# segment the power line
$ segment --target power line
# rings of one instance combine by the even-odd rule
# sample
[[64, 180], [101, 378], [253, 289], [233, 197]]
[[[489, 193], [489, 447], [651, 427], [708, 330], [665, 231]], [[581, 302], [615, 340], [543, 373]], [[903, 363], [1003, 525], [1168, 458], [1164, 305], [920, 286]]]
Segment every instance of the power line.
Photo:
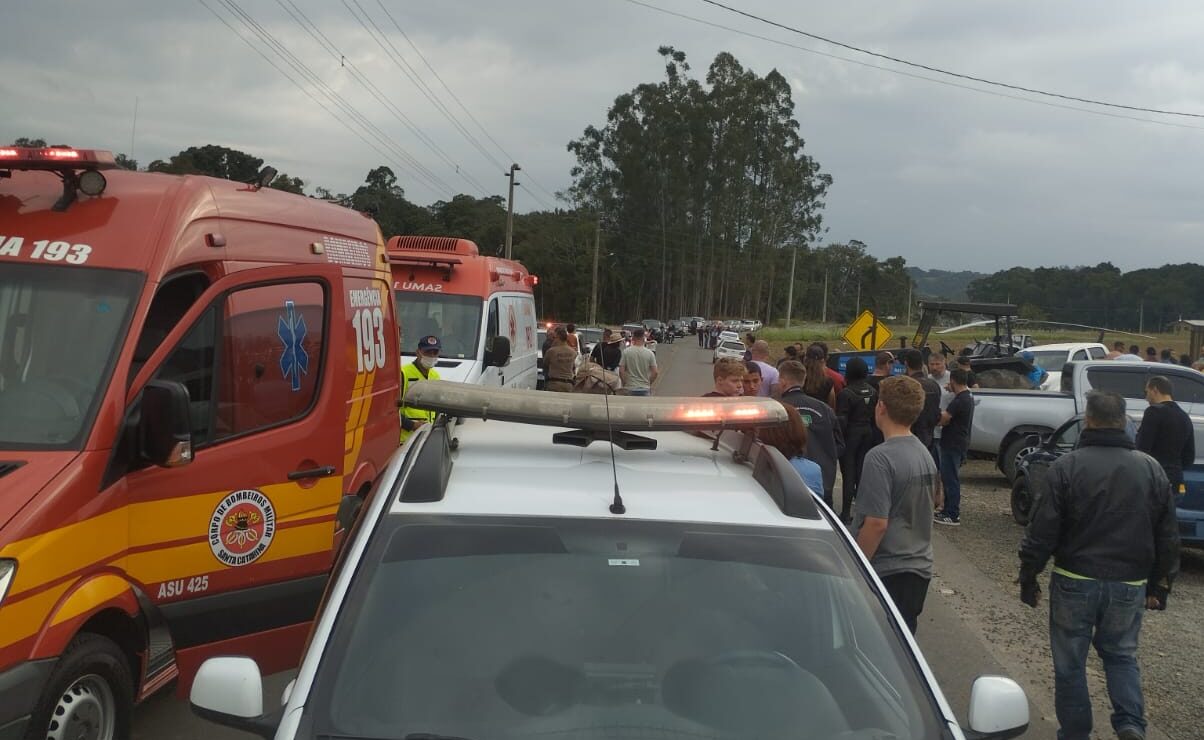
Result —
[[1032, 104], [1113, 118], [1178, 128], [1204, 130], [1204, 127], [1140, 117], [1080, 107], [989, 90], [870, 63], [847, 57], [793, 44], [777, 39], [659, 7], [640, 0], [625, 0], [625, 2], [681, 19], [814, 55], [841, 61], [851, 64], [950, 87]]
[[[393, 63], [419, 90], [427, 99], [461, 134], [467, 141], [491, 163], [500, 169], [505, 169], [505, 165], [499, 161], [476, 139], [438, 98], [434, 91], [430, 89], [404, 57], [396, 46], [357, 0], [343, 0], [343, 4], [364, 29], [372, 37]], [[387, 14], [400, 31], [400, 27], [386, 9]], [[353, 3], [356, 9], [351, 8]]]
[[370, 134], [386, 147], [400, 156], [402, 160], [408, 162], [415, 171], [440, 189], [451, 192], [450, 187], [384, 132], [329, 86], [315, 73], [239, 6], [235, 0], [219, 0], [241, 20], [242, 24], [253, 32], [290, 66], [318, 88], [320, 92], [338, 107], [349, 115]]
[[1195, 118], [1204, 118], [1204, 114], [1159, 109], [1115, 103], [1036, 89], [956, 72], [876, 52], [786, 25], [725, 4], [716, 0], [700, 0], [702, 2], [765, 24], [849, 50], [916, 68], [961, 79], [1023, 92], [1082, 103], [1132, 111]]
[[[288, 80], [322, 109], [370, 148], [377, 152], [386, 161], [392, 160], [396, 165], [398, 161], [384, 152], [348, 123], [345, 118], [329, 108], [303, 85], [283, 69], [245, 37], [214, 9], [203, 0], [197, 0], [203, 6], [252, 50], [256, 53]], [[402, 170], [406, 167], [398, 165]], [[438, 191], [442, 188], [434, 188]]]
[[352, 77], [363, 87], [402, 124], [449, 166], [474, 187], [483, 196], [488, 195], [488, 190], [468, 172], [455, 162], [429, 137], [400, 110], [352, 61], [347, 58], [308, 16], [290, 0], [286, 6], [284, 0], [276, 1], [295, 22], [322, 46], [324, 50], [343, 66], [349, 70]]
[[[376, 0], [398, 31], [422, 61], [426, 67], [438, 81], [462, 110], [488, 140], [510, 161], [516, 161], [516, 158], [509, 154], [501, 144], [497, 141], [471, 112], [443, 79], [421, 51], [384, 6], [382, 0]], [[556, 196], [545, 188], [528, 172], [526, 176], [538, 188], [555, 201]]]
[[[505, 165], [498, 160], [475, 139], [432, 93], [401, 54], [397, 48], [357, 0], [343, 0], [343, 4], [364, 29], [372, 37], [398, 69], [417, 87], [419, 91], [489, 162], [499, 169], [505, 169]], [[351, 4], [355, 5], [359, 12], [352, 8]], [[359, 17], [363, 13], [363, 20]]]
[[[311, 70], [242, 9], [234, 0], [219, 0], [226, 9], [246, 28], [304, 79], [316, 88], [330, 103], [348, 116], [368, 134], [402, 161], [406, 162], [409, 168], [432, 189], [449, 194], [453, 192], [448, 185], [395, 142], [326, 84]], [[350, 129], [346, 121], [322, 104], [299, 83], [269, 59], [246, 38], [214, 11], [204, 0], [199, 0], [203, 5], [254, 50], [316, 102], [325, 110]], [[384, 154], [374, 146], [378, 154]], [[399, 159], [393, 159], [394, 163], [399, 163]], [[402, 169], [406, 169], [406, 165], [400, 165]], [[389, 155], [383, 155], [388, 161]]]

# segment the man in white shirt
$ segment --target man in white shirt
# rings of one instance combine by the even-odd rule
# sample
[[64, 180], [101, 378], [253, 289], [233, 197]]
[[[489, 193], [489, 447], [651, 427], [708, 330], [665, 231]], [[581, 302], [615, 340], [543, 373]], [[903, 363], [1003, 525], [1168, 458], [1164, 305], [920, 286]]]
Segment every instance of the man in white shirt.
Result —
[[646, 331], [642, 328], [637, 328], [633, 332], [630, 346], [625, 349], [619, 364], [619, 373], [623, 383], [623, 387], [629, 395], [642, 396], [651, 396], [651, 387], [659, 375], [655, 353], [645, 347]]
[[779, 381], [779, 373], [776, 367], [769, 362], [769, 346], [765, 340], [757, 340], [750, 345], [751, 361], [756, 363], [761, 369], [761, 375], [762, 381], [759, 396], [768, 397], [775, 393], [778, 389]]

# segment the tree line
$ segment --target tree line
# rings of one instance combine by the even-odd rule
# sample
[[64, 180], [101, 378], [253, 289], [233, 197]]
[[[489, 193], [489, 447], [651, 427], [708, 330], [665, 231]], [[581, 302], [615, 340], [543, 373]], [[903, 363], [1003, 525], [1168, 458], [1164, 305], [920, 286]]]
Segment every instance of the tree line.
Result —
[[1124, 273], [1108, 261], [1095, 266], [1034, 268], [1016, 267], [974, 280], [967, 287], [968, 298], [975, 301], [1006, 302], [1019, 305], [1021, 317], [1043, 320], [1064, 321], [1132, 331], [1161, 332], [1178, 319], [1204, 319], [1204, 265], [1190, 263], [1141, 269]]

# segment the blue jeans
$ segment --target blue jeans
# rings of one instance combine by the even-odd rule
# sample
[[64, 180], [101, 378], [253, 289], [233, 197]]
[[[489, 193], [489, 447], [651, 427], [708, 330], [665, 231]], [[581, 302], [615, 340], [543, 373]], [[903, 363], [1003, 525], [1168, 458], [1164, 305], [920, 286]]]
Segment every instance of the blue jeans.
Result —
[[939, 451], [939, 468], [944, 494], [943, 513], [955, 519], [960, 518], [960, 498], [961, 494], [960, 475], [960, 468], [966, 458], [966, 450], [957, 448], [941, 447]]
[[628, 389], [628, 395], [635, 396], [651, 396], [651, 389]]
[[1135, 658], [1145, 601], [1145, 587], [1128, 585], [1121, 582], [1073, 579], [1054, 573], [1050, 581], [1050, 637], [1055, 673], [1055, 706], [1059, 725], [1058, 740], [1076, 740], [1089, 738], [1092, 730], [1092, 712], [1085, 671], [1087, 652], [1093, 644], [1105, 670], [1108, 694], [1113, 708], [1111, 723], [1115, 731], [1130, 727], [1145, 733], [1144, 705], [1139, 668]]

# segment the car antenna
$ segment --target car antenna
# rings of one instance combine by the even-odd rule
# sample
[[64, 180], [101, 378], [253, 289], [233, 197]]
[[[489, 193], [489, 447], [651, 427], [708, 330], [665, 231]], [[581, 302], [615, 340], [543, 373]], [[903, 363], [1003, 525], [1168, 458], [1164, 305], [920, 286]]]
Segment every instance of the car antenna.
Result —
[[621, 515], [626, 512], [625, 506], [621, 497], [617, 477], [617, 469], [615, 461], [615, 448], [613, 436], [613, 429], [610, 418], [608, 397], [612, 392], [608, 386], [603, 394], [607, 417], [607, 429], [609, 441], [612, 464], [612, 474], [614, 485], [614, 496], [612, 504], [609, 506], [609, 510], [612, 514]]

